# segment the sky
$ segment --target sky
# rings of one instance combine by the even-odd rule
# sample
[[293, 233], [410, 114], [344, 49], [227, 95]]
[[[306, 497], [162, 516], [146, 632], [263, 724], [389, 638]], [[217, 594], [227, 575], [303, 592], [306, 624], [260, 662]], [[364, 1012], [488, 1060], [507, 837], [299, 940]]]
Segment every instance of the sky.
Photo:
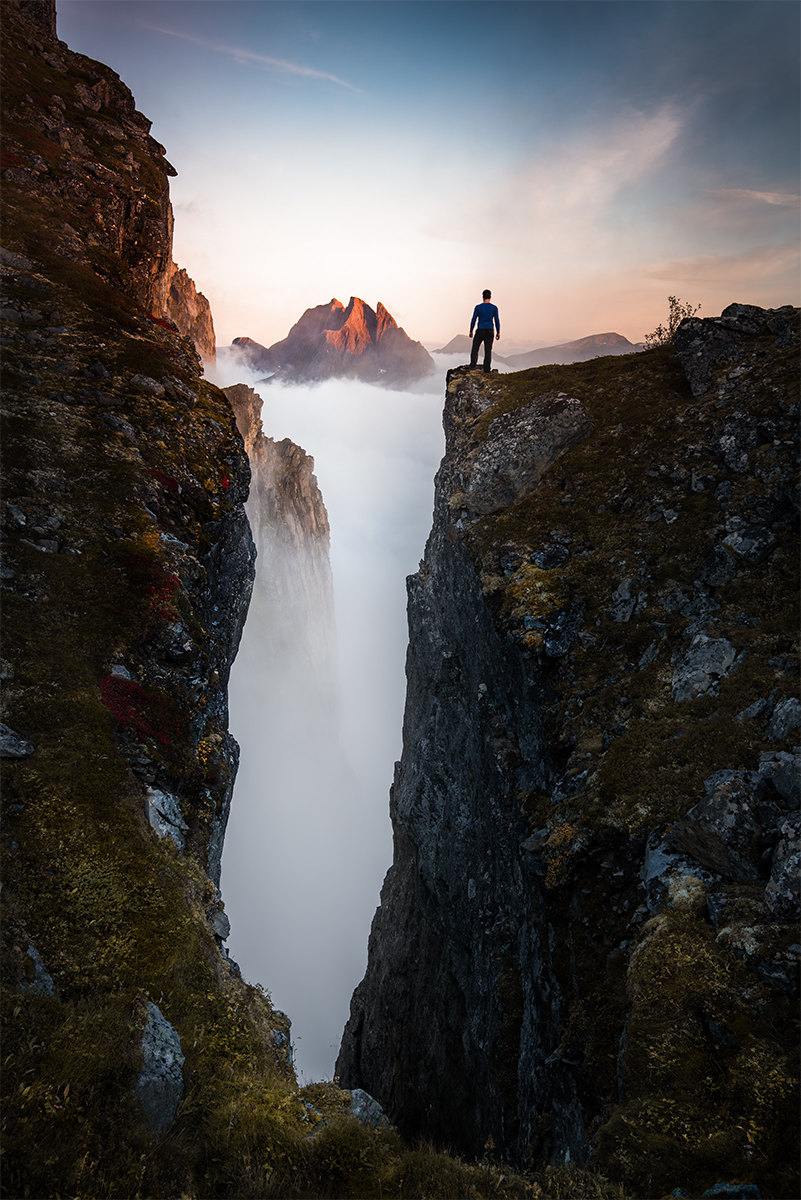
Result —
[[220, 346], [242, 335], [267, 345], [281, 339], [307, 307], [356, 295], [374, 307], [380, 299], [411, 337], [434, 349], [467, 330], [473, 306], [488, 286], [502, 314], [501, 354], [612, 330], [637, 342], [666, 318], [669, 294], [715, 315], [733, 301], [768, 306], [798, 302], [799, 112], [799, 6], [792, 0], [475, 0], [324, 0], [57, 0], [59, 36], [71, 47], [111, 65], [128, 84], [179, 175], [170, 182], [175, 214], [175, 258], [210, 301]]

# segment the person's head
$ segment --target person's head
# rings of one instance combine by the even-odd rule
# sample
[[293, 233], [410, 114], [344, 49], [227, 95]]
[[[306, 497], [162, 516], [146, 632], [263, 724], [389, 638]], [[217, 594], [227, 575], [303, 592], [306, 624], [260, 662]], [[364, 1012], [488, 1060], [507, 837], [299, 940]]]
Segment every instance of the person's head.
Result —
[[485, 289], [482, 294], [483, 300], [486, 301], [491, 299], [491, 290]]

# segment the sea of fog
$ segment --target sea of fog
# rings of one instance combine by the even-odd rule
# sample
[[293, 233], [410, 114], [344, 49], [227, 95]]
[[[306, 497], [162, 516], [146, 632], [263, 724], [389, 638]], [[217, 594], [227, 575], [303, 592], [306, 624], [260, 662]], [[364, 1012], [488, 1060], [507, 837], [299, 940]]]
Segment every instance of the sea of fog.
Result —
[[434, 477], [445, 446], [441, 423], [446, 370], [464, 359], [436, 356], [437, 372], [408, 390], [394, 391], [351, 380], [334, 380], [311, 386], [262, 385], [229, 351], [222, 351], [209, 377], [222, 386], [247, 382], [263, 398], [263, 432], [278, 441], [288, 436], [314, 458], [316, 475], [329, 516], [341, 685], [340, 735], [332, 740], [308, 707], [290, 672], [262, 688], [246, 627], [242, 651], [233, 666], [230, 687], [231, 730], [240, 745], [241, 759], [225, 844], [221, 886], [232, 929], [227, 947], [249, 982], [262, 984], [291, 1019], [296, 1062], [302, 1081], [331, 1078], [352, 991], [364, 973], [369, 928], [392, 854], [388, 799], [395, 761], [400, 757], [407, 639], [405, 578], [417, 570], [431, 525]]

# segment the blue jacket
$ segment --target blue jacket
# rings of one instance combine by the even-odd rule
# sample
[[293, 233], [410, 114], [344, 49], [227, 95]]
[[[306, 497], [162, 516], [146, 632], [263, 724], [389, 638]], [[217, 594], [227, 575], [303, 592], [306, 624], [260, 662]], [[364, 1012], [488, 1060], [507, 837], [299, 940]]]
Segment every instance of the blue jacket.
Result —
[[497, 334], [500, 334], [500, 329], [499, 312], [497, 306], [489, 302], [484, 302], [475, 306], [471, 321], [470, 328], [470, 334], [473, 335], [473, 328], [477, 320], [477, 324], [478, 329], [492, 329], [494, 323]]

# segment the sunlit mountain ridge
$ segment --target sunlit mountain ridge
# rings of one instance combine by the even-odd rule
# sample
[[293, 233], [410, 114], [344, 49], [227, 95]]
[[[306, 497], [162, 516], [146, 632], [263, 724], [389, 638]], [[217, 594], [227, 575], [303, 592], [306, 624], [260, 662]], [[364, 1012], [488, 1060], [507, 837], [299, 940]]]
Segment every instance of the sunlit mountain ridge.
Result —
[[346, 307], [333, 297], [330, 302], [307, 309], [290, 330], [286, 338], [266, 347], [247, 337], [236, 337], [231, 345], [238, 347], [250, 368], [286, 382], [301, 383], [341, 377], [352, 377], [371, 382], [401, 386], [433, 373], [435, 363], [420, 342], [413, 341], [398, 324], [379, 300], [375, 311], [361, 299], [352, 295]]

